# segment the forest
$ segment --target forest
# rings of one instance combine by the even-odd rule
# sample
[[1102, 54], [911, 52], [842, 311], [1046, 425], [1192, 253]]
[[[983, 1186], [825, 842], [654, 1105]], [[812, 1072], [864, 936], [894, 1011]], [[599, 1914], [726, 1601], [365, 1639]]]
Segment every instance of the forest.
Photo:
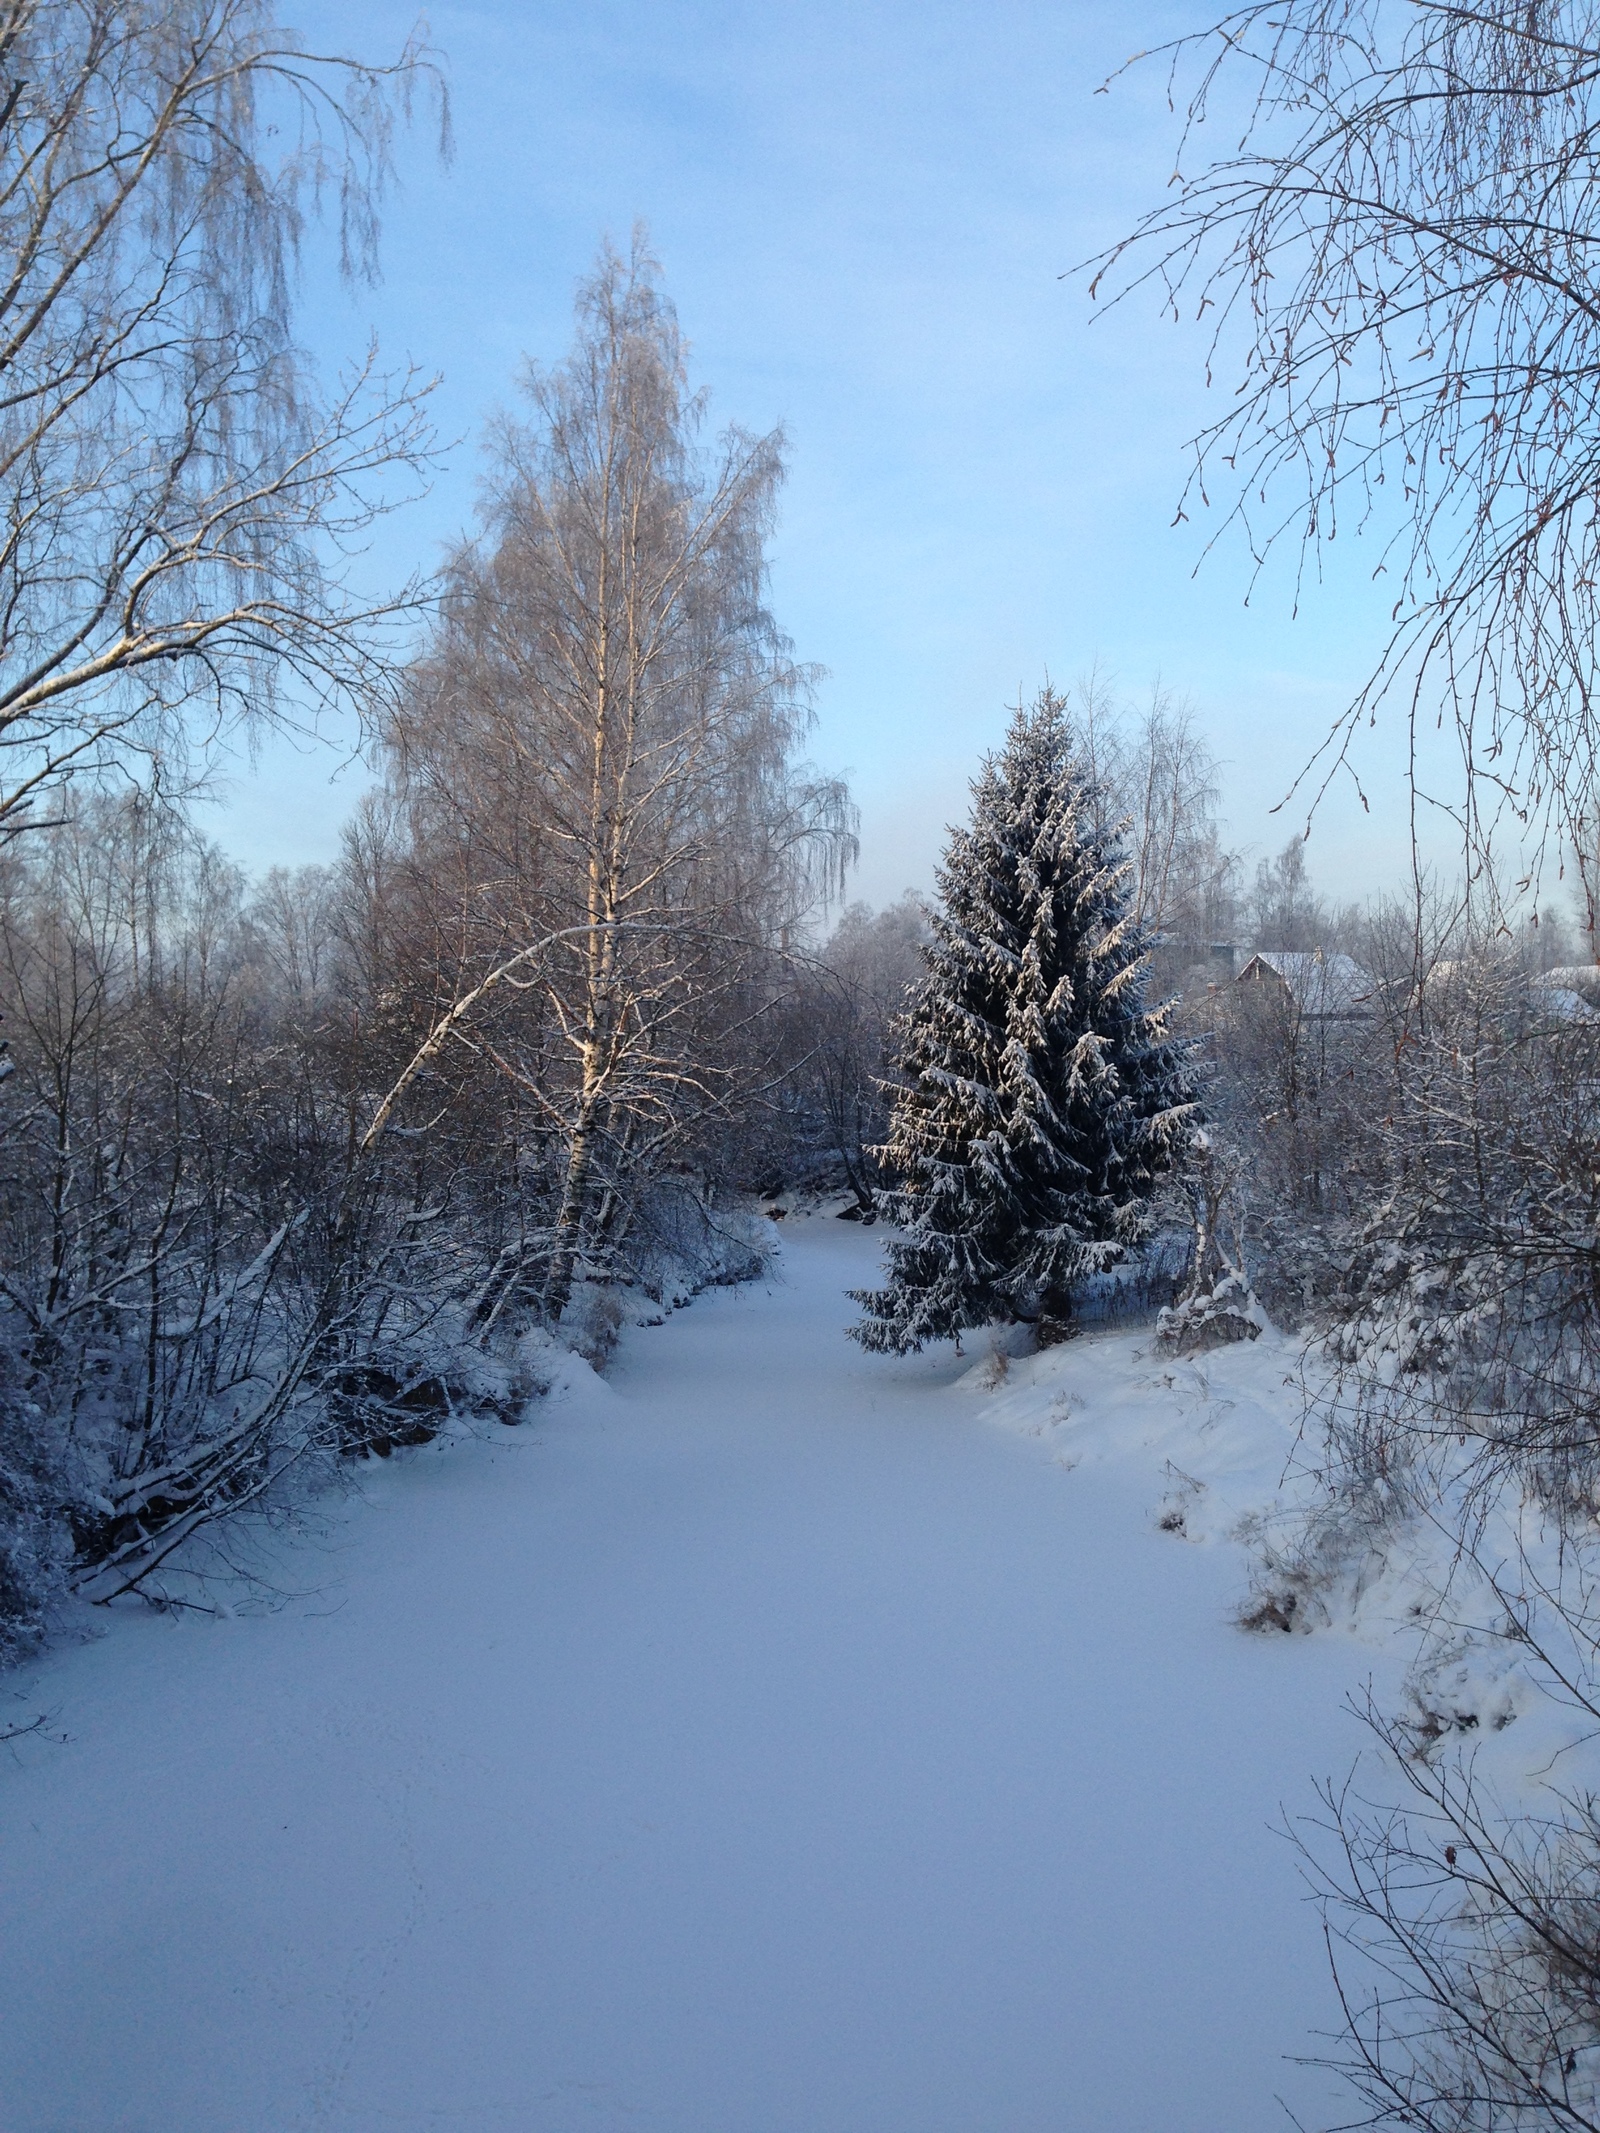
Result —
[[[301, 231], [331, 204], [347, 277], [370, 272], [398, 137], [445, 120], [443, 61], [420, 38], [386, 66], [308, 54], [263, 0], [3, 0], [0, 39], [0, 1661], [21, 1665], [118, 1611], [210, 1620], [270, 1589], [269, 1554], [405, 1452], [525, 1428], [577, 1357], [601, 1378], [628, 1340], [708, 1292], [768, 1280], [795, 1228], [844, 1221], [884, 1246], [850, 1331], [867, 1357], [986, 1356], [993, 1378], [1114, 1336], [1198, 1369], [1270, 1337], [1296, 1358], [1296, 1486], [1248, 1533], [1243, 1629], [1290, 1635], [1354, 1617], [1400, 1562], [1425, 1636], [1412, 1691], [1470, 1634], [1591, 1731], [1600, 1709], [1593, 1545], [1600, 1504], [1600, 892], [1594, 694], [1597, 21], [1582, 5], [1251, 4], [1140, 63], [1169, 69], [1187, 157], [1161, 205], [1093, 264], [1096, 302], [1217, 310], [1232, 410], [1196, 441], [1195, 485], [1226, 489], [1261, 568], [1279, 543], [1304, 560], [1396, 476], [1393, 631], [1358, 702], [1305, 748], [1306, 780], [1274, 854], [1236, 847], [1214, 731], [1180, 690], [1036, 673], [973, 778], [934, 882], [876, 910], [851, 896], [860, 824], [847, 779], [811, 759], [820, 674], [773, 613], [771, 561], [790, 446], [714, 413], [647, 232], [601, 246], [578, 288], [568, 348], [533, 350], [480, 438], [477, 514], [435, 575], [374, 589], [367, 540], [437, 467], [427, 377], [366, 360], [330, 387], [300, 352], [293, 291]], [[1546, 1788], [1478, 1777], [1452, 1736], [1481, 1728], [1412, 1693], [1365, 1715], [1393, 1797], [1332, 1788], [1300, 1845], [1327, 1919], [1345, 2027], [1329, 2050], [1367, 2123], [1449, 2130], [1600, 2126], [1600, 1812], [1575, 1760]], [[328, 864], [245, 874], [199, 827], [195, 802], [226, 740], [301, 728], [329, 706], [355, 710], [373, 780]], [[1454, 870], [1406, 850], [1364, 901], [1332, 899], [1313, 878], [1315, 798], [1378, 714], [1458, 738]], [[1199, 128], [1244, 80], [1245, 145], [1208, 163]]]

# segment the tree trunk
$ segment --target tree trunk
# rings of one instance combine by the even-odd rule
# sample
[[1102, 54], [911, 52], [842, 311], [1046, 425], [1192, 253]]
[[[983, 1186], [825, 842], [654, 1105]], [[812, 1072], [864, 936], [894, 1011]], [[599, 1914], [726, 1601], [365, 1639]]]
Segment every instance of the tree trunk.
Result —
[[576, 1263], [584, 1239], [584, 1220], [592, 1162], [595, 1116], [595, 1105], [584, 1103], [570, 1145], [562, 1200], [555, 1227], [554, 1245], [546, 1289], [546, 1309], [550, 1324], [558, 1324], [569, 1302]]

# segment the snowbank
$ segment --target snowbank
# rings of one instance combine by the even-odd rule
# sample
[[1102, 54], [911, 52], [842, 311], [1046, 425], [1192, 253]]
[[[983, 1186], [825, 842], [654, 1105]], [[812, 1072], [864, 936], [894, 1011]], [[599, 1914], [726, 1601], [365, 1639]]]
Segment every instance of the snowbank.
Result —
[[1593, 1619], [1581, 1582], [1589, 1573], [1559, 1528], [1511, 1491], [1469, 1506], [1448, 1458], [1376, 1502], [1350, 1501], [1325, 1457], [1324, 1431], [1329, 1405], [1343, 1396], [1333, 1369], [1316, 1347], [1264, 1324], [1262, 1335], [1184, 1359], [1162, 1351], [1152, 1327], [1090, 1332], [1062, 1346], [1029, 1354], [1026, 1328], [995, 1332], [958, 1382], [986, 1423], [1031, 1442], [1059, 1468], [1114, 1471], [1141, 1489], [1151, 1526], [1174, 1541], [1222, 1551], [1231, 1564], [1238, 1624], [1263, 1633], [1319, 1633], [1343, 1640], [1391, 1680], [1388, 1701], [1421, 1755], [1467, 1744], [1502, 1799], [1537, 1798], [1557, 1764], [1569, 1785], [1595, 1764], [1593, 1714], [1562, 1694], [1552, 1667], [1576, 1679], [1587, 1671], [1583, 1651], [1550, 1600], [1557, 1595]]

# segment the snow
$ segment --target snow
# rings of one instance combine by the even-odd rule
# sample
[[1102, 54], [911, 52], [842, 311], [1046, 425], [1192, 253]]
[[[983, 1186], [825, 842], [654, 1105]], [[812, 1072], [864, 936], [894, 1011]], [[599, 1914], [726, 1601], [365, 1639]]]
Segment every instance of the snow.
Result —
[[[1322, 1478], [1322, 1401], [1342, 1396], [1327, 1354], [1271, 1327], [1253, 1306], [1261, 1335], [1182, 1360], [1162, 1350], [1148, 1328], [1110, 1332], [1015, 1360], [1004, 1351], [1018, 1336], [996, 1335], [962, 1380], [984, 1421], [1030, 1442], [1064, 1470], [1142, 1481], [1156, 1530], [1222, 1553], [1231, 1568], [1234, 1618], [1293, 1591], [1297, 1604], [1287, 1627], [1336, 1637], [1351, 1683], [1377, 1683], [1379, 1709], [1412, 1729], [1415, 1741], [1463, 1747], [1490, 1793], [1510, 1810], [1548, 1816], [1571, 1788], [1593, 1786], [1596, 1755], [1593, 1624], [1600, 1619], [1594, 1558], [1581, 1533], [1524, 1499], [1513, 1478], [1486, 1494], [1475, 1448], [1449, 1444], [1430, 1455], [1427, 1485], [1414, 1487], [1410, 1509], [1377, 1534], [1333, 1514]], [[1505, 1635], [1509, 1603], [1553, 1664], [1543, 1667], [1523, 1640]], [[1558, 1675], [1585, 1688], [1589, 1704], [1563, 1693]]]
[[[59, 1737], [15, 1742], [0, 1773], [0, 2124], [7, 2133], [553, 2133], [606, 2128], [705, 2133], [1249, 2133], [1338, 2116], [1329, 2078], [1289, 2062], [1336, 2022], [1317, 1922], [1275, 1823], [1312, 1806], [1311, 1779], [1349, 1766], [1363, 1733], [1342, 1707], [1381, 1655], [1355, 1637], [1250, 1637], [1231, 1625], [1246, 1559], [1225, 1537], [1290, 1443], [1285, 1348], [1273, 1337], [1190, 1364], [1162, 1364], [1128, 1334], [1088, 1338], [1034, 1359], [869, 1356], [844, 1338], [848, 1288], [874, 1280], [879, 1238], [854, 1225], [791, 1216], [771, 1283], [707, 1295], [660, 1327], [628, 1331], [607, 1383], [575, 1367], [523, 1427], [369, 1466], [363, 1498], [281, 1555], [286, 1604], [217, 1621], [122, 1614], [94, 1641], [57, 1652], [19, 1684]], [[1193, 1482], [1184, 1536], [1158, 1527], [1172, 1467]]]

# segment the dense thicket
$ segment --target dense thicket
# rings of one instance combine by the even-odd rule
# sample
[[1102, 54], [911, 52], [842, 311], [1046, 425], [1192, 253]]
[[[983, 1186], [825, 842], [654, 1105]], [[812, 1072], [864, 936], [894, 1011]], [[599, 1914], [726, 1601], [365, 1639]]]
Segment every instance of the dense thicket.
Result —
[[107, 1590], [222, 1508], [262, 1498], [302, 1449], [303, 1396], [357, 1331], [367, 1292], [331, 1270], [361, 1265], [376, 1209], [352, 1170], [353, 1065], [305, 998], [263, 989], [271, 955], [245, 921], [240, 886], [167, 810], [212, 741], [241, 722], [303, 716], [332, 697], [368, 716], [384, 703], [413, 594], [363, 590], [354, 558], [366, 530], [427, 468], [419, 384], [365, 367], [325, 392], [295, 347], [292, 296], [298, 246], [322, 203], [336, 206], [344, 271], [369, 270], [395, 110], [428, 67], [415, 47], [387, 68], [321, 55], [285, 32], [264, 0], [14, 0], [0, 9], [0, 687], [0, 991], [9, 1042], [0, 1131], [0, 1649], [27, 1635], [61, 1579], [95, 1564]]
[[895, 1081], [894, 1032], [910, 990], [923, 973], [922, 948], [930, 937], [927, 899], [909, 892], [877, 914], [864, 904], [849, 905], [817, 953], [795, 961], [782, 1041], [789, 1070], [781, 1086], [780, 1101], [750, 1145], [753, 1173], [775, 1198], [786, 1188], [845, 1189], [854, 1196], [854, 1212], [875, 1219], [874, 1188], [882, 1182], [881, 1145], [888, 1130], [891, 1092]]
[[626, 263], [607, 253], [580, 295], [577, 347], [564, 366], [529, 376], [529, 414], [493, 437], [481, 530], [453, 559], [437, 624], [381, 727], [385, 778], [333, 867], [247, 886], [156, 799], [82, 790], [50, 829], [9, 845], [0, 882], [0, 1007], [10, 1039], [0, 1216], [0, 1636], [23, 1642], [64, 1583], [104, 1598], [130, 1585], [175, 1596], [241, 1508], [279, 1509], [329, 1459], [429, 1437], [463, 1406], [516, 1413], [554, 1332], [598, 1359], [614, 1336], [628, 1286], [670, 1296], [758, 1263], [739, 1197], [791, 1079], [798, 940], [851, 850], [848, 795], [799, 765], [808, 680], [764, 607], [764, 547], [781, 470], [778, 440], [733, 433], [707, 453], [673, 314], [641, 249]]

